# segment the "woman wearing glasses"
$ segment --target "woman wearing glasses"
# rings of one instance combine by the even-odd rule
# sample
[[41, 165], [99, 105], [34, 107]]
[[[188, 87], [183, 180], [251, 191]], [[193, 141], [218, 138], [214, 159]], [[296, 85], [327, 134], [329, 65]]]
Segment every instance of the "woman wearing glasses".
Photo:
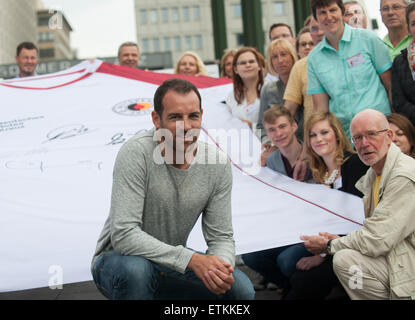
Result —
[[[406, 116], [412, 123], [415, 127], [415, 40], [412, 40], [406, 49], [402, 50], [401, 54], [395, 58], [392, 68], [392, 103], [395, 111]], [[410, 3], [406, 9], [406, 18], [408, 25], [410, 34], [415, 38], [415, 3]]]
[[298, 53], [300, 59], [307, 57], [308, 55], [314, 47], [314, 43], [312, 38], [311, 35], [310, 30], [307, 26], [299, 31], [296, 42], [296, 49]]
[[235, 55], [233, 61], [233, 91], [227, 96], [226, 103], [230, 108], [232, 114], [248, 124], [251, 129], [255, 129], [258, 118], [259, 110], [259, 98], [262, 87], [264, 83], [264, 74], [265, 62], [263, 57], [255, 48], [245, 47], [238, 50]]
[[[343, 130], [340, 122], [334, 114], [329, 112], [318, 112], [312, 114], [307, 121], [304, 128], [305, 136], [304, 144], [315, 182], [345, 192], [361, 197], [363, 195], [355, 188], [355, 184], [366, 172], [369, 168], [362, 163], [358, 156], [354, 151], [346, 135]], [[319, 255], [309, 257], [305, 257], [298, 261], [297, 266], [297, 272], [291, 277], [291, 291], [287, 294], [286, 299], [322, 299], [329, 295], [335, 285], [339, 290], [343, 290], [333, 271], [332, 264], [332, 256], [322, 257]], [[348, 296], [344, 293], [344, 297]]]

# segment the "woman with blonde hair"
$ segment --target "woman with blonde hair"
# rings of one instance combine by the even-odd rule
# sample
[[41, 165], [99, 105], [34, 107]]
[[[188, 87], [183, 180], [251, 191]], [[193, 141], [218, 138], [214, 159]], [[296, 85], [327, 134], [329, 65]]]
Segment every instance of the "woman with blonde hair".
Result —
[[[260, 100], [260, 108], [257, 128], [261, 130], [261, 138], [262, 142], [268, 142], [262, 122], [262, 118], [265, 111], [273, 105], [283, 105], [284, 103], [283, 98], [286, 86], [293, 66], [298, 59], [296, 51], [292, 44], [288, 41], [284, 39], [279, 39], [272, 41], [268, 47], [266, 60], [268, 72], [275, 76], [278, 75], [279, 79], [276, 81], [266, 83], [261, 91]], [[302, 125], [297, 132], [297, 137], [302, 138]], [[296, 120], [298, 124], [298, 119], [296, 116]]]
[[[345, 192], [361, 197], [364, 196], [355, 187], [356, 182], [366, 173], [368, 167], [362, 163], [355, 151], [353, 149], [346, 135], [338, 118], [331, 112], [315, 112], [307, 120], [304, 127], [304, 140], [305, 151], [309, 161], [313, 176], [314, 182]], [[319, 254], [314, 256], [302, 258], [297, 263], [297, 267], [298, 271], [291, 276], [291, 289], [285, 298], [288, 299], [323, 299], [328, 295], [335, 286], [344, 291], [333, 271], [332, 264], [332, 256], [321, 257]], [[346, 298], [347, 294], [343, 292]]]
[[259, 110], [259, 97], [264, 81], [264, 73], [265, 61], [263, 57], [255, 48], [249, 47], [243, 47], [237, 51], [233, 60], [233, 91], [229, 93], [226, 102], [230, 109], [232, 114], [248, 124], [251, 129], [255, 129], [258, 118]]
[[177, 63], [175, 67], [174, 72], [176, 74], [180, 74], [196, 76], [202, 75], [207, 76], [208, 74], [205, 66], [203, 62], [199, 56], [194, 52], [190, 51], [187, 51], [182, 54]]
[[219, 75], [222, 77], [226, 77], [232, 79], [233, 77], [233, 61], [234, 57], [236, 54], [237, 50], [231, 49], [227, 49], [222, 57], [220, 63], [221, 74]]

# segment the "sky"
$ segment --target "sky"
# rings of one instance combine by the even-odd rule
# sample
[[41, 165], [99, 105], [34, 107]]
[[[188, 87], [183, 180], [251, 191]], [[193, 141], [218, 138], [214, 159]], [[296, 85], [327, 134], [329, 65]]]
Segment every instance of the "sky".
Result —
[[71, 36], [71, 46], [77, 50], [78, 54], [78, 58], [82, 59], [96, 57], [110, 57], [117, 56], [118, 46], [125, 41], [137, 41], [135, 23], [134, 0], [41, 0], [46, 9], [57, 9], [62, 11], [73, 29]]
[[[137, 41], [135, 21], [134, 0], [41, 0], [46, 8], [50, 8], [57, 9], [62, 11], [74, 30], [71, 35], [71, 44], [73, 48], [77, 49], [78, 57], [82, 59], [96, 57], [109, 57], [116, 56], [120, 44], [126, 41]], [[368, 11], [369, 18], [377, 18], [380, 29], [377, 34], [382, 37], [386, 34], [386, 30], [380, 18], [379, 7], [379, 0], [364, 0]]]
[[378, 35], [383, 38], [387, 33], [387, 29], [386, 28], [382, 22], [380, 13], [379, 8], [380, 10], [380, 0], [363, 0], [366, 6], [368, 13], [369, 18], [372, 19], [377, 19], [378, 21], [379, 31], [376, 31]]

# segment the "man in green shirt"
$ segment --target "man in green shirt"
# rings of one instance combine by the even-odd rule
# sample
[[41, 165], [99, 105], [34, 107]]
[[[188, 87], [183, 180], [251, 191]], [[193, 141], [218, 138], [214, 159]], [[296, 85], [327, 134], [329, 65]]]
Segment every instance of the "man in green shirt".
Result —
[[408, 28], [405, 15], [405, 9], [408, 3], [408, 0], [381, 0], [380, 5], [380, 9], [382, 20], [388, 30], [388, 33], [383, 40], [387, 46], [392, 60], [393, 61], [396, 56], [400, 54], [401, 50], [407, 48], [409, 44], [412, 40], [412, 36], [408, 34]]

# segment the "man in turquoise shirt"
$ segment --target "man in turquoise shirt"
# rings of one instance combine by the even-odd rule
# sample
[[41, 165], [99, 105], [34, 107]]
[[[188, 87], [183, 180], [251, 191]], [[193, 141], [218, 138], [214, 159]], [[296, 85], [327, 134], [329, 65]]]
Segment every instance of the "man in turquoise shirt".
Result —
[[391, 112], [391, 69], [392, 63], [386, 45], [371, 31], [363, 29], [354, 29], [343, 22], [344, 6], [342, 0], [334, 0], [327, 5], [327, 1], [319, 0], [312, 0], [311, 5], [314, 16], [319, 23], [320, 27], [325, 33], [325, 38], [312, 51], [308, 57], [308, 89], [307, 93], [312, 95], [315, 111], [331, 111], [339, 118], [346, 133], [350, 138], [349, 126], [353, 117], [362, 110], [369, 108], [378, 110], [386, 115]]
[[380, 5], [380, 9], [382, 20], [388, 30], [388, 34], [384, 37], [383, 41], [388, 47], [392, 62], [398, 54], [399, 55], [402, 50], [407, 48], [413, 39], [411, 35], [408, 34], [408, 26], [406, 20], [405, 13], [405, 9], [409, 1], [403, 0], [381, 0]]

